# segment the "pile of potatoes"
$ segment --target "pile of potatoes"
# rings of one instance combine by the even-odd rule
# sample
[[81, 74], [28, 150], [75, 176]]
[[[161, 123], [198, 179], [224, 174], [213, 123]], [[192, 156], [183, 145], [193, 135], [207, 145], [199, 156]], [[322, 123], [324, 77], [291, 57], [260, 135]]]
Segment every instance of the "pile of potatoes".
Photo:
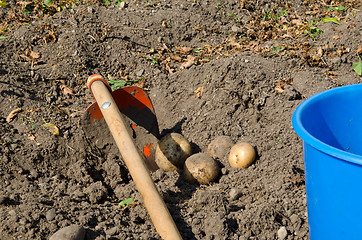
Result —
[[252, 164], [256, 157], [256, 153], [254, 147], [245, 142], [239, 142], [235, 144], [231, 138], [227, 136], [219, 136], [212, 140], [208, 146], [207, 153], [200, 153], [192, 154], [192, 148], [190, 143], [183, 135], [176, 133], [170, 133], [163, 137], [158, 143], [155, 154], [155, 160], [158, 167], [164, 171], [173, 171], [183, 169], [183, 177], [190, 183], [207, 184], [216, 181], [220, 172], [220, 168], [215, 158], [223, 159], [228, 157], [230, 166], [234, 168], [246, 168]]

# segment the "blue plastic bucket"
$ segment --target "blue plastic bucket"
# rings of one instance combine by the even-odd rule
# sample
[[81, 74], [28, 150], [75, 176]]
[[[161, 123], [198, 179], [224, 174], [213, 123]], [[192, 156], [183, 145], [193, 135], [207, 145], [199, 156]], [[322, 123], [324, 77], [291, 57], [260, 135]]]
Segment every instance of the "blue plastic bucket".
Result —
[[311, 240], [345, 240], [362, 239], [362, 84], [356, 84], [332, 89], [317, 94], [307, 99], [298, 106], [293, 115], [292, 121], [294, 129], [303, 141], [303, 147], [306, 187], [309, 230], [309, 236]]

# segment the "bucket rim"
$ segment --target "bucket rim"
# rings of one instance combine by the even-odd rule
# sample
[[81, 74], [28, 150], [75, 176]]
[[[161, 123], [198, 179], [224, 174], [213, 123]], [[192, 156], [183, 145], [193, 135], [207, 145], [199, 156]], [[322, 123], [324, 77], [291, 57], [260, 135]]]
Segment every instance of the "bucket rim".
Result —
[[308, 98], [301, 103], [299, 105], [294, 112], [292, 118], [292, 124], [294, 129], [297, 134], [303, 141], [303, 142], [308, 144], [314, 148], [322, 152], [342, 160], [360, 165], [362, 165], [362, 156], [339, 149], [323, 142], [316, 138], [307, 131], [304, 127], [302, 123], [301, 116], [305, 107], [325, 97], [338, 93], [347, 91], [353, 88], [358, 88], [362, 90], [362, 84], [351, 84], [353, 85], [348, 85], [334, 88], [320, 92]]

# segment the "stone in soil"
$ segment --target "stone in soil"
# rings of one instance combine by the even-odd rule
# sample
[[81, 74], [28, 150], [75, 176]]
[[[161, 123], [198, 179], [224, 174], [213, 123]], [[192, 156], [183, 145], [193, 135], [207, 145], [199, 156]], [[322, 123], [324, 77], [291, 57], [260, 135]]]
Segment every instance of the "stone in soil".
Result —
[[283, 240], [286, 239], [286, 238], [288, 234], [285, 226], [284, 226], [280, 228], [277, 233], [278, 237], [279, 240]]
[[46, 212], [46, 219], [49, 221], [53, 220], [55, 218], [56, 214], [56, 212], [54, 208], [51, 209]]
[[85, 230], [83, 226], [75, 225], [70, 225], [59, 230], [51, 236], [49, 240], [84, 240], [86, 231]]
[[235, 188], [231, 189], [229, 193], [230, 197], [231, 202], [232, 201], [236, 200], [242, 195], [242, 191], [239, 189], [238, 189]]

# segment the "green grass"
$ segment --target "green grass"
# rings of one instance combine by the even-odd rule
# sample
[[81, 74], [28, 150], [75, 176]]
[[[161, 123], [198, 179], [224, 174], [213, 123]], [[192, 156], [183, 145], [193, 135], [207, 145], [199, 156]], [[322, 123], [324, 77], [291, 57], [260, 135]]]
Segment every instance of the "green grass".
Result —
[[346, 11], [350, 8], [349, 7], [339, 6], [335, 7], [331, 6], [327, 9], [330, 11], [335, 11], [339, 12]]
[[278, 21], [279, 19], [280, 18], [287, 15], [288, 13], [286, 9], [284, 9], [279, 12], [278, 13], [276, 9], [278, 6], [277, 4], [274, 8], [270, 9], [268, 9], [266, 13], [264, 15], [262, 19], [264, 20], [262, 21]]
[[272, 49], [272, 53], [275, 54], [276, 54], [284, 50], [286, 48], [282, 46], [273, 46]]
[[357, 55], [359, 59], [359, 62], [354, 62], [352, 66], [353, 66], [353, 70], [360, 76], [362, 75], [362, 62], [360, 57], [358, 53]]
[[112, 90], [115, 90], [123, 87], [127, 85], [132, 85], [130, 84], [136, 83], [139, 81], [137, 80], [132, 79], [128, 80], [118, 80], [114, 79], [112, 75], [108, 74], [108, 82]]
[[315, 38], [323, 33], [323, 30], [316, 26], [317, 22], [312, 20], [310, 23], [310, 26], [303, 32], [308, 35], [312, 38], [314, 39]]

